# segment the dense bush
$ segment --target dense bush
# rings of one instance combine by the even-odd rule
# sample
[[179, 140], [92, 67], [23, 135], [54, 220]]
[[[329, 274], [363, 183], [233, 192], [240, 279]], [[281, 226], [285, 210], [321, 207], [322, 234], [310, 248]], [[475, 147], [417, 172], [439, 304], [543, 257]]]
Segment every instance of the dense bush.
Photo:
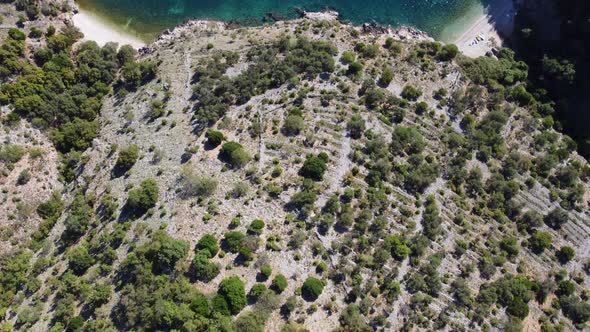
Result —
[[244, 234], [238, 231], [231, 231], [226, 233], [225, 232], [223, 243], [226, 248], [231, 252], [237, 253], [239, 250], [241, 246], [244, 239]]
[[222, 147], [219, 154], [219, 158], [223, 161], [228, 162], [232, 167], [240, 168], [247, 164], [251, 159], [249, 155], [239, 143], [235, 142], [226, 142]]
[[139, 157], [139, 149], [137, 145], [133, 145], [121, 150], [118, 157], [115, 167], [122, 171], [126, 171], [132, 168], [135, 163]]
[[306, 159], [300, 171], [300, 175], [306, 178], [311, 179], [315, 181], [321, 181], [325, 172], [327, 169], [326, 160], [318, 156], [311, 156]]
[[281, 274], [277, 274], [279, 275], [276, 275], [272, 282], [272, 286], [271, 286], [273, 290], [278, 293], [282, 293], [287, 287], [288, 285], [286, 277]]
[[535, 231], [532, 235], [529, 241], [531, 248], [535, 253], [540, 254], [546, 249], [550, 248], [552, 244], [552, 238], [550, 234], [551, 233], [540, 231]]
[[510, 274], [507, 274], [491, 284], [486, 284], [482, 285], [477, 300], [480, 305], [489, 306], [496, 302], [507, 308], [507, 313], [518, 318], [523, 319], [528, 315], [529, 309], [527, 304], [532, 298], [533, 294], [532, 292], [533, 284], [523, 276], [514, 276]]
[[392, 135], [392, 141], [390, 147], [390, 149], [393, 154], [400, 155], [404, 153], [409, 154], [413, 154], [421, 152], [425, 146], [422, 136], [418, 130], [414, 127], [408, 127], [396, 126]]
[[128, 207], [137, 215], [141, 215], [151, 208], [155, 206], [158, 200], [159, 195], [159, 191], [158, 186], [155, 180], [151, 179], [148, 179], [141, 182], [140, 188], [130, 190], [128, 194], [127, 203]]
[[[114, 80], [120, 65], [117, 59], [117, 46], [113, 43], [107, 43], [102, 49], [94, 42], [80, 43], [74, 52], [70, 47], [82, 36], [73, 28], [65, 28], [62, 34], [50, 36], [47, 40], [48, 48], [38, 49], [35, 53], [35, 59], [42, 67], [23, 72], [19, 71], [24, 65], [24, 60], [19, 59], [23, 54], [22, 41], [16, 33], [8, 34], [13, 37], [3, 45], [4, 50], [10, 52], [3, 56], [1, 76], [7, 76], [11, 74], [18, 74], [10, 84], [4, 84], [0, 90], [0, 100], [4, 104], [11, 103], [14, 107], [15, 111], [32, 120], [35, 125], [54, 128], [51, 137], [58, 149], [62, 152], [73, 150], [80, 151], [88, 148], [98, 132], [98, 123], [94, 121], [101, 107], [102, 98], [110, 91], [109, 86]], [[6, 68], [7, 61], [12, 64], [10, 69]]]
[[[156, 231], [150, 241], [138, 247], [135, 251], [131, 252], [121, 264], [121, 273], [131, 280], [137, 280], [137, 278], [143, 278], [148, 271], [157, 274], [170, 274], [173, 270], [177, 262], [185, 258], [188, 253], [189, 247], [187, 242], [173, 239], [163, 231]], [[146, 272], [145, 268], [151, 269]]]
[[213, 279], [220, 273], [220, 269], [218, 265], [210, 262], [209, 257], [208, 251], [202, 250], [198, 251], [193, 259], [192, 264], [194, 278], [202, 281], [207, 282]]
[[473, 59], [466, 59], [461, 62], [461, 66], [467, 77], [477, 84], [484, 84], [491, 85], [499, 83], [505, 85], [511, 85], [517, 82], [522, 82], [526, 80], [528, 75], [528, 67], [524, 62], [515, 60], [515, 56], [514, 52], [508, 49], [502, 49], [499, 54], [498, 60], [490, 57], [480, 57]]
[[226, 302], [231, 313], [231, 314], [236, 315], [246, 306], [247, 300], [245, 291], [244, 284], [239, 277], [234, 276], [222, 280], [219, 286], [218, 293]]
[[422, 222], [424, 229], [424, 235], [431, 239], [433, 239], [442, 232], [440, 225], [442, 222], [441, 218], [439, 215], [439, 211], [435, 201], [434, 196], [428, 196], [426, 200], [424, 213], [423, 215]]
[[557, 252], [557, 256], [559, 260], [562, 264], [566, 264], [567, 263], [573, 259], [575, 255], [575, 253], [574, 249], [568, 246], [564, 246], [560, 248], [561, 249]]
[[569, 318], [576, 324], [582, 324], [586, 322], [590, 319], [590, 306], [587, 302], [581, 301], [578, 297], [574, 296], [567, 297], [559, 298], [559, 303], [563, 312], [565, 316]]
[[449, 61], [457, 57], [459, 50], [457, 46], [453, 44], [447, 44], [442, 47], [438, 55], [439, 58], [444, 61]]
[[413, 101], [417, 100], [421, 95], [422, 97], [422, 91], [419, 89], [411, 85], [405, 85], [403, 89], [401, 95], [403, 98], [408, 100]]
[[196, 247], [196, 251], [205, 253], [209, 258], [214, 256], [218, 253], [219, 249], [219, 247], [217, 243], [217, 239], [213, 235], [209, 234], [204, 234], [201, 238], [197, 243]]
[[259, 219], [254, 219], [248, 227], [248, 233], [257, 235], [261, 235], [265, 225], [264, 221], [263, 221]]
[[352, 139], [357, 139], [361, 138], [366, 128], [366, 124], [364, 119], [363, 119], [361, 115], [356, 114], [352, 116], [351, 117], [347, 124], [347, 129], [349, 133], [350, 137], [354, 138]]
[[261, 46], [253, 49], [249, 52], [248, 57], [252, 64], [243, 72], [233, 79], [223, 75], [228, 68], [237, 62], [239, 58], [232, 53], [227, 52], [213, 56], [196, 70], [194, 77], [195, 83], [193, 93], [196, 100], [195, 111], [197, 121], [201, 127], [212, 124], [225, 114], [231, 105], [243, 105], [254, 96], [261, 94], [270, 89], [279, 87], [298, 75], [312, 78], [323, 72], [333, 72], [335, 67], [333, 56], [337, 54], [337, 49], [332, 45], [324, 41], [313, 41], [302, 37], [296, 38], [284, 37], [271, 45]]
[[299, 115], [294, 114], [290, 114], [285, 120], [285, 122], [283, 126], [283, 132], [287, 135], [297, 135], [303, 130], [305, 126], [303, 117]]
[[306, 297], [312, 300], [315, 300], [322, 294], [324, 286], [324, 283], [320, 280], [316, 278], [312, 277], [308, 277], [303, 284], [302, 289], [302, 294]]
[[87, 246], [83, 244], [75, 248], [69, 252], [68, 256], [69, 266], [71, 270], [75, 273], [79, 275], [84, 274], [89, 267], [93, 265], [95, 261], [94, 257], [89, 254]]
[[93, 219], [94, 211], [86, 197], [82, 193], [77, 193], [72, 203], [67, 217], [65, 221], [65, 229], [61, 236], [63, 240], [68, 243], [72, 243], [85, 234]]
[[379, 80], [379, 84], [385, 87], [389, 86], [393, 79], [393, 71], [388, 67], [387, 67], [383, 69], [381, 76]]
[[562, 209], [560, 208], [555, 208], [552, 210], [545, 216], [544, 221], [549, 227], [556, 229], [561, 229], [562, 225], [568, 222], [568, 213]]
[[207, 145], [211, 148], [215, 148], [221, 144], [225, 139], [224, 135], [221, 132], [210, 129], [206, 131], [206, 135], [207, 141], [206, 140]]

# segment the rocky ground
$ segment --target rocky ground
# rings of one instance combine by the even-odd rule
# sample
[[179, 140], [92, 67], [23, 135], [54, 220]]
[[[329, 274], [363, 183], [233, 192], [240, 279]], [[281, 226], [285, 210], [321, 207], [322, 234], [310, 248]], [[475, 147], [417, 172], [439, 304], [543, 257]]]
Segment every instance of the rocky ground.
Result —
[[[436, 320], [444, 310], [450, 317], [446, 330], [483, 330], [482, 325], [473, 325], [469, 312], [456, 308], [451, 283], [469, 264], [476, 266], [490, 249], [487, 245], [512, 235], [525, 239], [513, 222], [499, 219], [490, 211], [471, 213], [479, 200], [460, 196], [453, 188], [447, 168], [453, 153], [445, 141], [449, 133], [466, 136], [460, 121], [449, 105], [434, 97], [436, 90], [445, 89], [450, 96], [471, 86], [456, 62], [412, 63], [411, 55], [426, 36], [406, 29], [376, 33], [340, 23], [329, 13], [257, 28], [231, 29], [219, 22], [193, 21], [170, 32], [141, 52], [141, 59], [158, 63], [158, 79], [126, 95], [112, 94], [106, 98], [100, 115], [101, 133], [84, 155], [84, 162], [74, 183], [63, 186], [58, 179], [58, 155], [45, 134], [23, 121], [15, 128], [6, 128], [0, 135], [1, 143], [23, 146], [26, 155], [0, 175], [0, 215], [6, 216], [0, 228], [0, 250], [6, 252], [27, 239], [40, 219], [32, 210], [57, 190], [62, 192], [67, 206], [71, 203], [75, 189], [83, 187], [99, 201], [108, 192], [118, 203], [117, 215], [123, 210], [129, 190], [148, 178], [155, 179], [160, 189], [158, 203], [152, 212], [134, 221], [124, 244], [118, 248], [113, 272], [134, 246], [147, 240], [143, 229], [163, 229], [174, 238], [187, 241], [192, 249], [205, 233], [221, 239], [236, 216], [243, 222], [236, 229], [245, 232], [251, 220], [262, 219], [267, 224], [259, 238], [264, 239], [251, 265], [239, 264], [236, 254], [227, 253], [211, 260], [222, 267], [219, 275], [209, 282], [194, 281], [193, 286], [206, 294], [214, 294], [222, 278], [239, 275], [248, 290], [257, 282], [258, 267], [267, 264], [290, 281], [281, 298], [293, 295], [309, 275], [323, 279], [327, 287], [315, 302], [304, 302], [289, 319], [312, 331], [329, 331], [337, 327], [357, 277], [369, 293], [371, 284], [390, 271], [396, 271], [394, 279], [402, 285], [399, 297], [392, 305], [376, 297], [365, 315], [367, 321], [381, 315], [387, 319], [383, 330], [401, 330], [412, 317], [414, 295], [406, 286], [419, 267], [408, 259], [387, 261], [380, 277], [361, 264], [371, 260], [371, 254], [344, 250], [352, 233], [333, 228], [320, 235], [313, 223], [324, 215], [321, 209], [334, 194], [343, 194], [347, 189], [368, 190], [364, 177], [372, 160], [359, 161], [369, 138], [352, 139], [347, 128], [352, 115], [360, 115], [365, 123], [364, 133], [382, 136], [384, 145], [390, 145], [395, 127], [416, 127], [426, 142], [425, 155], [431, 155], [444, 169], [421, 194], [412, 192], [397, 179], [388, 183], [384, 213], [387, 234], [403, 234], [408, 240], [423, 233], [424, 199], [432, 195], [440, 212], [443, 234], [426, 249], [423, 260], [432, 254], [443, 254], [438, 273], [444, 281], [439, 296], [434, 298], [417, 329], [432, 330], [427, 320]], [[330, 40], [338, 49], [335, 72], [308, 80], [295, 87], [283, 86], [260, 93], [241, 106], [233, 106], [211, 127], [222, 132], [228, 141], [237, 141], [254, 157], [243, 169], [231, 169], [218, 158], [220, 148], [206, 149], [204, 132], [196, 129], [193, 113], [193, 73], [206, 60], [225, 51], [237, 52], [241, 59], [225, 73], [235, 78], [251, 65], [246, 55], [250, 49], [275, 42], [280, 36], [297, 33], [313, 40]], [[491, 281], [506, 273], [521, 274], [543, 281], [561, 268], [578, 281], [575, 288], [582, 293], [590, 287], [584, 266], [590, 258], [587, 194], [577, 208], [567, 212], [569, 221], [561, 229], [541, 228], [552, 235], [555, 250], [567, 245], [576, 249], [575, 259], [563, 266], [556, 261], [553, 250], [537, 255], [523, 244], [517, 256], [504, 262]], [[429, 111], [417, 115], [412, 102], [400, 124], [384, 121], [379, 111], [368, 109], [362, 96], [362, 79], [352, 79], [346, 75], [347, 65], [341, 62], [343, 52], [354, 51], [356, 42], [380, 45], [380, 55], [364, 60], [364, 79], [376, 80], [383, 67], [391, 68], [394, 80], [381, 90], [398, 98], [408, 84], [419, 88]], [[308, 154], [327, 153], [330, 161], [322, 181], [317, 183], [318, 196], [309, 220], [298, 222], [293, 211], [285, 208], [304, 180], [297, 174]], [[545, 152], [533, 149], [534, 139], [542, 130], [529, 109], [506, 102], [502, 106], [515, 108], [501, 133], [508, 151], [516, 151], [531, 159]], [[560, 204], [551, 193], [552, 185], [547, 181], [524, 185], [531, 173], [521, 173], [513, 178], [521, 188], [514, 200], [522, 205], [522, 212], [532, 210], [544, 215]], [[67, 254], [58, 248], [67, 213], [58, 220], [42, 250], [33, 257], [53, 257], [55, 264], [37, 276], [42, 284], [36, 295], [50, 291], [50, 281], [68, 270]], [[186, 198], [179, 194], [181, 174], [188, 169], [195, 174], [217, 180], [216, 193], [203, 199]], [[526, 331], [538, 331], [543, 320], [563, 321], [566, 330], [575, 329], [569, 320], [531, 299], [529, 315], [523, 323]], [[306, 90], [302, 105], [305, 128], [297, 135], [285, 135], [281, 129], [299, 91]], [[130, 171], [119, 177], [113, 173], [119, 150], [132, 145], [139, 147], [139, 158]], [[21, 329], [40, 331], [50, 330], [55, 294], [44, 297], [48, 305], [41, 305], [40, 320]], [[503, 167], [500, 159], [492, 158], [486, 163], [472, 157], [465, 169], [480, 168], [484, 182], [491, 177], [491, 170]], [[6, 316], [16, 327], [19, 314], [35, 302], [35, 294], [24, 294]], [[116, 290], [114, 296], [92, 316], [96, 319], [107, 319], [115, 309], [120, 294]], [[464, 278], [475, 296], [486, 281], [476, 269]], [[96, 282], [114, 282], [115, 272], [100, 274], [92, 267], [83, 278]], [[266, 331], [279, 331], [286, 321], [277, 309], [266, 322]], [[492, 330], [501, 330], [506, 319], [503, 308], [497, 308], [490, 319]], [[154, 120], [149, 117], [154, 100], [165, 100], [166, 115]], [[401, 44], [401, 54], [393, 55], [382, 47], [389, 36]], [[469, 111], [480, 121], [491, 111], [484, 105], [471, 105]], [[98, 234], [106, 234], [117, 226], [117, 220], [96, 227]], [[29, 168], [32, 179], [24, 185], [16, 185], [18, 175]], [[353, 273], [345, 282], [335, 283], [329, 276], [340, 272]], [[231, 192], [241, 183], [247, 187], [247, 194], [235, 199]], [[469, 243], [465, 255], [454, 255], [457, 242]], [[560, 163], [588, 163], [574, 153]], [[319, 259], [329, 263], [328, 272], [321, 274], [316, 269]], [[407, 156], [392, 157], [391, 165], [404, 165]], [[280, 188], [276, 197], [267, 193], [270, 184]], [[272, 250], [264, 248], [273, 238], [277, 248]], [[295, 249], [288, 242], [303, 235]], [[31, 157], [34, 148], [42, 152], [40, 157]], [[588, 194], [588, 180], [583, 178], [582, 184]], [[465, 224], [456, 223], [458, 216], [464, 216]], [[261, 127], [255, 134], [252, 129], [254, 122]], [[531, 130], [528, 125], [532, 120], [537, 125]], [[343, 84], [350, 88], [342, 93]]]

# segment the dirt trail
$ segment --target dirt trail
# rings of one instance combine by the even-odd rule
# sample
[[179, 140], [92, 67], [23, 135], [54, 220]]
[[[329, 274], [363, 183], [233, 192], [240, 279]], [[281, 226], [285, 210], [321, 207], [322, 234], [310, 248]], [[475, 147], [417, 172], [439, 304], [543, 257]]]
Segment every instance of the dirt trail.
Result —
[[336, 168], [329, 174], [334, 174], [329, 181], [328, 189], [322, 193], [317, 202], [317, 206], [323, 207], [327, 201], [329, 196], [336, 192], [341, 186], [343, 178], [346, 174], [346, 172], [350, 169], [351, 163], [349, 156], [351, 149], [351, 142], [350, 137], [346, 136], [342, 138], [341, 146], [338, 151], [338, 159], [336, 162]]

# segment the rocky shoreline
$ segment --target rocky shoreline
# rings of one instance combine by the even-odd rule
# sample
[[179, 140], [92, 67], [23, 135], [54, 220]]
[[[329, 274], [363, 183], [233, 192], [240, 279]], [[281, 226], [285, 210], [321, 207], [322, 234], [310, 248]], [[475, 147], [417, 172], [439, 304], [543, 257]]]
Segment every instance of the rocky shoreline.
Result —
[[[401, 26], [398, 28], [393, 28], [389, 26], [384, 26], [373, 23], [366, 23], [360, 26], [356, 26], [348, 22], [341, 22], [338, 12], [331, 10], [317, 12], [302, 12], [301, 18], [290, 20], [278, 20], [274, 23], [306, 20], [313, 21], [338, 21], [343, 24], [350, 26], [364, 33], [379, 35], [386, 35], [400, 41], [434, 41], [434, 39], [428, 34], [415, 28], [407, 26]], [[158, 48], [188, 33], [193, 33], [197, 31], [220, 31], [230, 29], [237, 29], [243, 27], [233, 22], [227, 22], [205, 19], [200, 19], [196, 20], [190, 20], [171, 29], [168, 29], [161, 33], [155, 41], [147, 46], [139, 50], [141, 54], [145, 55], [150, 54]]]

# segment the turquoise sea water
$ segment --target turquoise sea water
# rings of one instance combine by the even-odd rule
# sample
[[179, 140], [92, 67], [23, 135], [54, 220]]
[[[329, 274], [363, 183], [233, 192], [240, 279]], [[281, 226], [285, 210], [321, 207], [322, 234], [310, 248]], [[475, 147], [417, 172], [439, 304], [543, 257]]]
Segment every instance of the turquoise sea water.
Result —
[[235, 20], [243, 24], [251, 25], [263, 23], [263, 19], [269, 12], [285, 18], [297, 18], [297, 10], [317, 11], [329, 8], [339, 12], [341, 19], [357, 24], [369, 22], [392, 26], [409, 25], [427, 32], [436, 38], [445, 40], [450, 38], [456, 29], [483, 10], [483, 6], [494, 0], [330, 0], [324, 1], [304, 0], [108, 0], [78, 0], [81, 8], [92, 11], [110, 20], [129, 31], [144, 37], [152, 37], [167, 28], [171, 28], [189, 19], [211, 19], [227, 21]]

